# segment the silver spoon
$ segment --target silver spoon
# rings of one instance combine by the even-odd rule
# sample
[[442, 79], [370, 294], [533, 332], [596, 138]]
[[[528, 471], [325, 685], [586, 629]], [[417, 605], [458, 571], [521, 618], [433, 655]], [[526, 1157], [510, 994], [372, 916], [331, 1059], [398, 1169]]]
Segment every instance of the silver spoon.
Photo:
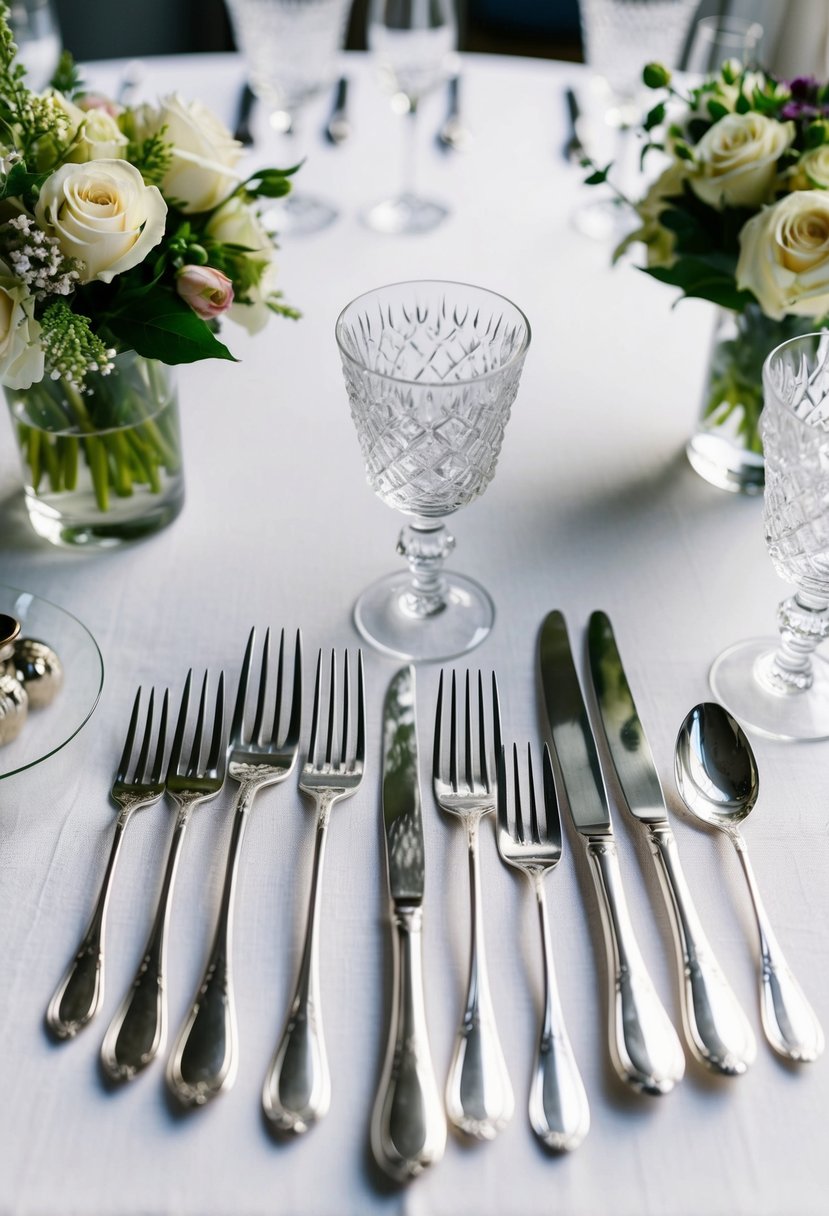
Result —
[[824, 1035], [818, 1019], [790, 969], [770, 925], [762, 903], [744, 839], [738, 826], [754, 807], [759, 793], [759, 778], [755, 758], [748, 740], [735, 719], [716, 703], [697, 704], [685, 718], [676, 740], [675, 769], [678, 791], [691, 814], [728, 835], [737, 850], [749, 888], [759, 932], [761, 956], [761, 1016], [765, 1034], [772, 1048], [784, 1058], [799, 1062], [814, 1061], [824, 1049]]

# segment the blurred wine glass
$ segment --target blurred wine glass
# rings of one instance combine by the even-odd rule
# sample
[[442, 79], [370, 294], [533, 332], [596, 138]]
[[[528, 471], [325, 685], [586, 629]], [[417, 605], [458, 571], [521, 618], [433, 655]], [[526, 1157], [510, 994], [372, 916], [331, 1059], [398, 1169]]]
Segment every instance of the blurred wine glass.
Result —
[[[352, 0], [226, 0], [236, 43], [247, 61], [250, 87], [269, 109], [271, 125], [275, 131], [300, 137], [303, 110], [310, 100], [333, 85], [339, 74], [338, 62]], [[276, 204], [272, 215], [278, 231], [296, 235], [310, 234], [328, 226], [338, 215], [336, 208], [327, 200], [304, 194], [301, 187]], [[297, 142], [291, 158], [296, 163], [304, 158]]]
[[696, 22], [694, 33], [685, 65], [687, 72], [695, 76], [704, 77], [716, 73], [725, 61], [736, 60], [748, 68], [758, 63], [764, 31], [760, 23], [737, 17], [710, 16], [702, 18]]
[[401, 192], [370, 207], [363, 217], [368, 226], [377, 231], [390, 234], [427, 232], [437, 226], [448, 215], [448, 208], [439, 202], [421, 197], [417, 192], [415, 172], [418, 106], [421, 98], [447, 81], [451, 72], [457, 40], [457, 23], [453, 0], [369, 0], [367, 35], [368, 46], [376, 60], [381, 85], [391, 95], [393, 110], [406, 117], [409, 130]]
[[61, 54], [62, 44], [58, 21], [52, 0], [15, 0], [10, 5], [9, 22], [15, 42], [19, 49], [18, 60], [26, 68], [26, 83], [33, 91], [42, 91], [50, 84]]

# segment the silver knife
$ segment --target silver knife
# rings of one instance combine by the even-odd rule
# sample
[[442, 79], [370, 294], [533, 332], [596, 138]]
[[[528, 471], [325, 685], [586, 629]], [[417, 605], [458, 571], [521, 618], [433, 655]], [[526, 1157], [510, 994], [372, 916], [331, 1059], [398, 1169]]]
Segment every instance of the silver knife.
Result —
[[622, 887], [615, 842], [599, 760], [577, 676], [564, 619], [561, 613], [553, 610], [544, 620], [540, 637], [540, 662], [542, 683], [551, 732], [567, 796], [566, 800], [575, 828], [583, 836], [600, 905], [608, 965], [609, 1044], [612, 1063], [619, 1076], [639, 1092], [656, 1095], [668, 1093], [684, 1075], [684, 1057], [678, 1037], [656, 993], [635, 938]]
[[375, 1160], [386, 1173], [400, 1182], [416, 1176], [443, 1156], [446, 1139], [446, 1120], [431, 1061], [423, 995], [421, 931], [425, 868], [417, 753], [414, 668], [408, 665], [396, 673], [389, 686], [384, 705], [382, 802], [393, 935], [393, 994], [387, 1050], [372, 1119], [371, 1144]]
[[674, 836], [669, 824], [663, 794], [651, 752], [622, 665], [610, 621], [604, 612], [592, 613], [588, 631], [589, 664], [599, 710], [613, 763], [629, 812], [644, 825], [670, 913], [680, 971], [683, 1023], [687, 1040], [695, 1058], [721, 1074], [736, 1075], [744, 1073], [757, 1054], [753, 1032], [707, 941], [683, 873]]

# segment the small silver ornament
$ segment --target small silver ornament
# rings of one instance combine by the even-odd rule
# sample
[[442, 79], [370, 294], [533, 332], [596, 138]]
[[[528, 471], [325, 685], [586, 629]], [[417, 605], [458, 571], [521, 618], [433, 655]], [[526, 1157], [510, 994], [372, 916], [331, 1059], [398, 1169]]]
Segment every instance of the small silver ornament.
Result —
[[27, 716], [29, 699], [25, 688], [14, 676], [6, 674], [0, 674], [0, 746], [9, 743], [18, 735], [26, 721]]
[[13, 663], [17, 680], [23, 684], [27, 693], [30, 706], [36, 709], [49, 705], [60, 689], [63, 679], [63, 667], [57, 655], [47, 644], [32, 638], [19, 638], [14, 645]]

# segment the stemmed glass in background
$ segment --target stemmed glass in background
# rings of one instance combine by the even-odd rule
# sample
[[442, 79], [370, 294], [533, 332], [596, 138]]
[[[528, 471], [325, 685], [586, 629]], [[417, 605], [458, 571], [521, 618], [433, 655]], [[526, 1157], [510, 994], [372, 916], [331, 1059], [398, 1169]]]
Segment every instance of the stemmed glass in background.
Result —
[[61, 35], [53, 0], [10, 0], [9, 23], [19, 51], [18, 60], [26, 68], [26, 82], [32, 90], [41, 91], [49, 85], [57, 67], [62, 47]]
[[375, 204], [364, 215], [365, 224], [377, 231], [390, 234], [427, 232], [437, 226], [448, 214], [448, 208], [440, 202], [420, 197], [416, 192], [415, 176], [418, 105], [422, 97], [449, 79], [457, 38], [457, 24], [453, 0], [369, 0], [367, 32], [368, 47], [376, 58], [381, 85], [392, 95], [392, 107], [407, 118], [408, 134], [402, 189], [398, 195]]
[[764, 31], [760, 23], [737, 17], [721, 16], [708, 16], [696, 21], [693, 37], [684, 67], [690, 75], [703, 77], [716, 73], [724, 63], [730, 60], [736, 60], [745, 67], [751, 67], [758, 62]]
[[[277, 131], [297, 134], [301, 129], [302, 110], [310, 100], [333, 84], [338, 74], [338, 58], [343, 42], [352, 0], [226, 0], [236, 42], [247, 61], [252, 91], [269, 107], [272, 127]], [[327, 200], [304, 194], [301, 187], [274, 206], [274, 225], [282, 233], [305, 235], [321, 230], [336, 219], [338, 210]], [[291, 157], [295, 164], [303, 158], [298, 146]]]
[[745, 724], [773, 737], [792, 739], [829, 738], [829, 661], [813, 653], [818, 644], [829, 635], [829, 332], [793, 338], [773, 350], [764, 364], [764, 402], [762, 432], [765, 460], [764, 520], [768, 550], [778, 575], [798, 588], [794, 596], [782, 602], [778, 611], [779, 638], [751, 639], [728, 648], [713, 664], [710, 677], [712, 689], [724, 706]]
[[409, 569], [383, 578], [363, 592], [355, 607], [355, 623], [364, 637], [384, 652], [412, 659], [442, 659], [458, 656], [482, 642], [491, 628], [495, 613], [489, 594], [473, 580], [444, 570], [443, 563], [455, 544], [442, 519], [479, 496], [492, 479], [530, 339], [530, 324], [520, 309], [500, 295], [476, 286], [425, 280], [382, 287], [358, 297], [343, 310], [336, 323], [336, 333], [351, 409], [372, 490], [388, 505], [411, 517], [398, 538], [398, 553], [407, 558]]
[[[630, 131], [645, 109], [641, 79], [642, 69], [648, 62], [657, 61], [672, 69], [678, 64], [699, 0], [580, 0], [580, 10], [584, 59], [594, 75], [593, 92], [599, 95], [593, 104], [600, 110], [599, 122], [591, 125], [597, 136], [597, 143], [605, 146], [588, 149], [594, 157], [615, 160], [613, 179], [622, 193], [635, 196], [639, 169], [631, 162], [638, 154], [638, 145], [630, 137]], [[620, 238], [624, 232], [624, 214], [614, 199], [595, 198], [580, 207], [573, 217], [574, 224], [584, 235], [601, 240]]]

